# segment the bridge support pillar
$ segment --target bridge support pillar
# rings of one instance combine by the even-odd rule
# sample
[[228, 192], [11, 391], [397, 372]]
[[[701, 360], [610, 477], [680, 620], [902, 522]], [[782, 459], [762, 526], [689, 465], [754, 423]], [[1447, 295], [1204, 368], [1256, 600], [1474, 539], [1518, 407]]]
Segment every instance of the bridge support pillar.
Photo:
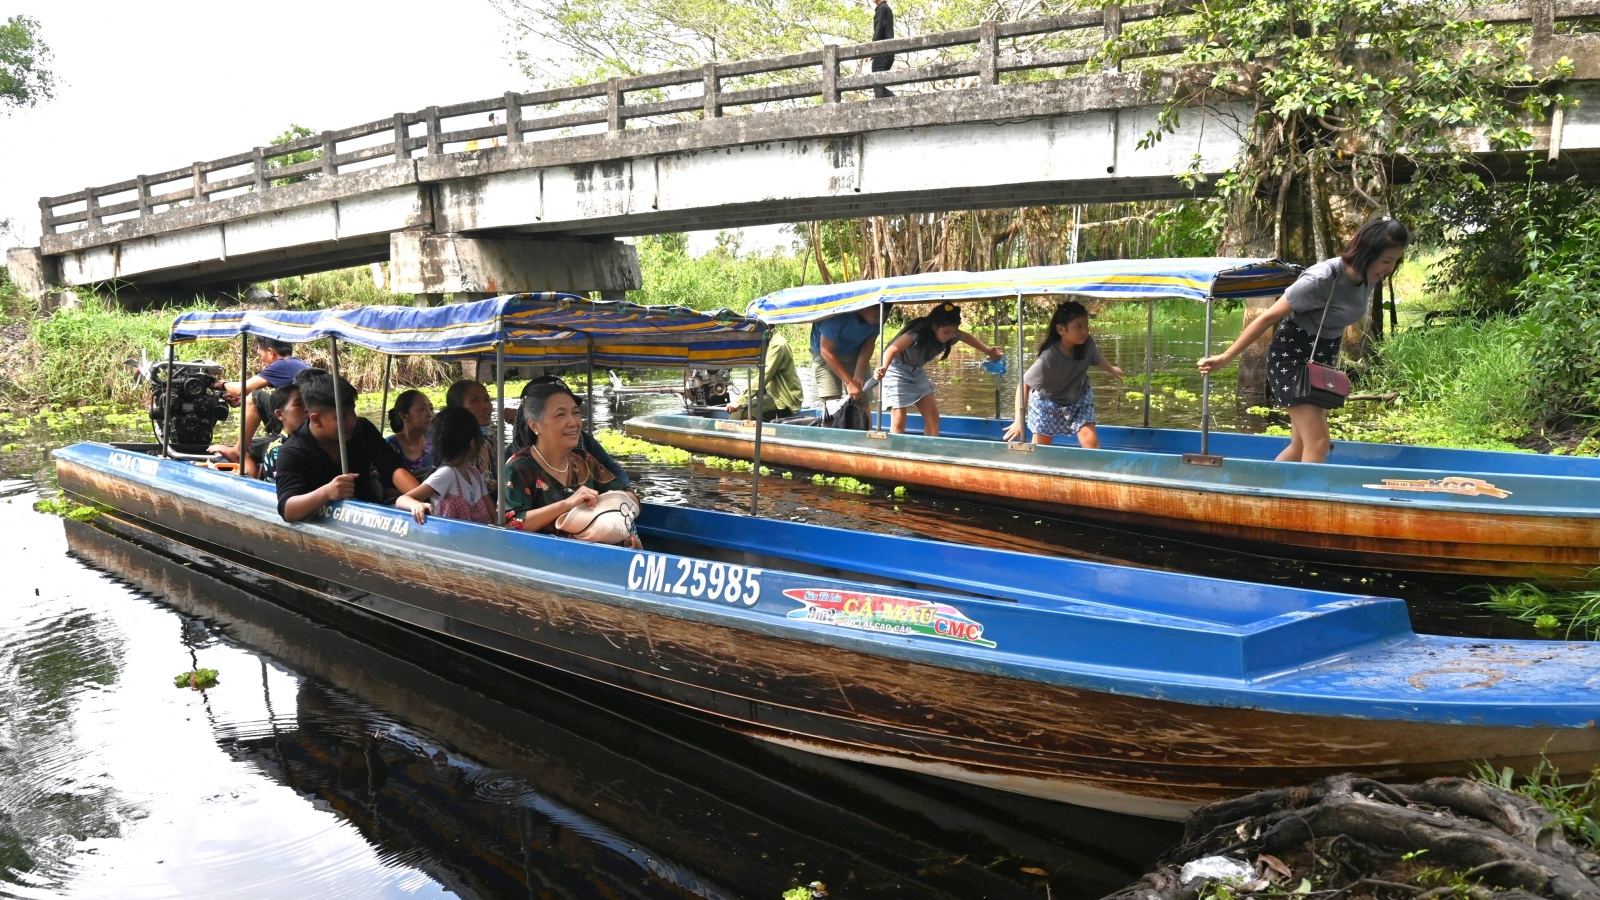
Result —
[[76, 305], [77, 295], [62, 287], [57, 260], [43, 256], [39, 248], [12, 248], [7, 251], [6, 265], [9, 279], [17, 286], [22, 295], [40, 303], [43, 310], [50, 311], [59, 306]]
[[403, 231], [390, 236], [392, 291], [422, 295], [466, 294], [489, 295], [518, 292], [606, 293], [640, 289], [643, 280], [635, 247], [618, 241], [594, 242], [542, 240], [533, 238], [476, 238], [459, 234]]

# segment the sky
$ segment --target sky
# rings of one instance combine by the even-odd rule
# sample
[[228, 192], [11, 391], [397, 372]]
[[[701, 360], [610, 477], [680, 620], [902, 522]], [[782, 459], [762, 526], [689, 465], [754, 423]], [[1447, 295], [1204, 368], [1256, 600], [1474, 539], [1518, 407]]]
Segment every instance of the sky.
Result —
[[[0, 116], [0, 219], [12, 219], [12, 233], [0, 236], [6, 246], [37, 246], [40, 234], [37, 199], [238, 153], [266, 143], [293, 123], [317, 130], [341, 128], [407, 111], [483, 98], [532, 87], [513, 62], [509, 26], [486, 0], [326, 0], [311, 4], [268, 4], [202, 0], [24, 0], [0, 3], [0, 20], [20, 13], [38, 19], [59, 83], [56, 97], [41, 106]], [[714, 244], [713, 234], [694, 234], [690, 249], [701, 252]], [[767, 239], [753, 228], [743, 243], [748, 251]]]

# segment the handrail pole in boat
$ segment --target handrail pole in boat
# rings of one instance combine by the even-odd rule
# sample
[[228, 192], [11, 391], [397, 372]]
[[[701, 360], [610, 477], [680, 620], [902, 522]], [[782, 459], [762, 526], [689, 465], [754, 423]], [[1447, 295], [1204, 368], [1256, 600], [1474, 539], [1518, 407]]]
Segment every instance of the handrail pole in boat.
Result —
[[503, 487], [505, 480], [504, 426], [505, 392], [504, 341], [496, 342], [496, 364], [497, 404], [494, 418], [495, 430], [496, 489], [497, 515], [496, 526], [505, 525], [505, 498]]
[[[1209, 440], [1210, 420], [1209, 413], [1211, 377], [1209, 371], [1203, 375], [1202, 394], [1201, 425], [1201, 455], [1209, 455]], [[1212, 325], [1213, 298], [1209, 293], [1206, 300], [1205, 323], [1202, 353], [1202, 358], [1209, 356]]]
[[588, 365], [585, 410], [585, 428], [588, 433], [593, 434], [593, 426], [595, 414], [594, 407], [593, 383], [594, 361], [594, 342], [591, 334], [587, 338], [587, 361]]
[[[878, 356], [879, 368], [883, 367], [886, 352], [885, 337], [887, 326], [887, 308], [880, 291], [878, 298], [879, 321], [878, 342]], [[881, 403], [873, 403], [864, 395], [861, 402], [869, 404], [870, 415], [869, 420], [873, 425], [874, 430], [879, 431], [885, 430], [882, 419], [884, 413]], [[876, 388], [881, 394], [882, 384], [880, 383]]]
[[390, 379], [393, 356], [386, 353], [382, 385], [382, 399], [379, 414], [379, 429], [380, 437], [383, 437], [388, 421], [388, 408], [387, 404], [390, 388]]
[[[991, 346], [998, 346], [999, 318], [1001, 308], [997, 298], [992, 305], [992, 313]], [[1001, 418], [1002, 377], [999, 373], [994, 376], [995, 402], [995, 411], [994, 416], [997, 420]]]
[[[1022, 366], [1025, 355], [1023, 325], [1024, 301], [1022, 293], [1018, 292], [1016, 296], [1016, 363], [1018, 375], [1018, 393], [1019, 399], [1022, 389], [1022, 379], [1024, 370]], [[1026, 421], [1027, 411], [1025, 407], [1016, 410], [1020, 427], [1019, 442], [1028, 443], [1027, 425]]]
[[1143, 426], [1148, 429], [1151, 425], [1151, 404], [1153, 373], [1153, 335], [1155, 300], [1147, 300], [1148, 313], [1144, 360], [1145, 378], [1145, 384], [1143, 404]]
[[175, 345], [171, 340], [169, 336], [167, 359], [165, 373], [164, 409], [163, 414], [161, 452], [163, 458], [170, 459], [170, 427], [174, 387], [172, 379], [175, 366]]
[[[751, 515], [758, 516], [758, 504], [761, 461], [761, 444], [764, 425], [766, 373], [765, 363], [771, 332], [770, 328], [762, 326], [761, 356], [758, 365], [758, 378], [754, 401], [755, 432], [753, 449], [752, 474]], [[751, 405], [747, 391], [747, 416], [751, 410]]]
[[334, 382], [333, 389], [339, 446], [340, 460], [340, 475], [349, 474], [349, 469], [347, 455], [346, 438], [343, 427], [343, 411], [341, 399], [342, 393], [337, 338], [330, 336], [332, 377]]
[[248, 404], [250, 400], [247, 389], [248, 379], [248, 365], [250, 336], [246, 333], [241, 333], [241, 342], [240, 404], [239, 408], [240, 416], [238, 454], [239, 452], [238, 466], [236, 473], [242, 477], [245, 473], [245, 457], [247, 450], [246, 424]]

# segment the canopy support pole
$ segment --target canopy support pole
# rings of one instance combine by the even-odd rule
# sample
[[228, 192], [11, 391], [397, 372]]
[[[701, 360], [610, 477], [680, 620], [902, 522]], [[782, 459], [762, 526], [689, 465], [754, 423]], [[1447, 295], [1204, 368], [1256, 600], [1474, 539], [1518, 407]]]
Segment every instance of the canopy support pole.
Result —
[[169, 340], [165, 373], [164, 410], [161, 437], [161, 453], [163, 458], [170, 459], [170, 426], [172, 411], [172, 399], [174, 390], [173, 379], [173, 374], [175, 366], [175, 344]]
[[[1183, 461], [1188, 464], [1212, 466], [1222, 466], [1222, 457], [1210, 455], [1209, 447], [1210, 413], [1209, 415], [1211, 378], [1210, 373], [1203, 374], [1201, 413], [1201, 439], [1200, 454], [1183, 454]], [[1205, 324], [1202, 353], [1202, 358], [1210, 355], [1212, 320], [1214, 297], [1208, 294], [1206, 301]]]
[[[885, 333], [887, 328], [886, 305], [880, 292], [878, 299], [878, 305], [879, 315], [878, 320], [879, 330], [877, 335], [879, 368], [883, 368], [886, 352]], [[880, 403], [873, 403], [863, 392], [862, 402], [867, 404], [870, 411], [869, 420], [873, 425], [873, 430], [878, 431], [886, 430], [883, 422], [884, 412]], [[881, 384], [874, 389], [881, 393]]]
[[585, 409], [586, 413], [585, 420], [585, 428], [588, 433], [593, 434], [593, 427], [595, 414], [593, 402], [594, 396], [593, 385], [594, 363], [594, 341], [592, 336], [587, 336], [587, 380]]
[[390, 379], [393, 356], [385, 353], [385, 364], [382, 383], [382, 398], [379, 416], [380, 421], [379, 426], [380, 437], [383, 437], [389, 419], [387, 402], [390, 390]]
[[1153, 372], [1153, 334], [1155, 301], [1150, 299], [1147, 303], [1148, 311], [1147, 330], [1145, 342], [1144, 365], [1145, 382], [1143, 404], [1143, 426], [1147, 428], [1151, 427], [1151, 404]]
[[505, 497], [503, 487], [505, 483], [505, 461], [504, 444], [505, 438], [504, 429], [505, 391], [504, 342], [496, 342], [496, 367], [497, 401], [496, 411], [493, 419], [495, 423], [496, 500], [497, 508], [496, 526], [503, 526], [505, 522]]
[[[994, 416], [997, 420], [1001, 418], [1002, 395], [1002, 376], [997, 373], [994, 377], [994, 403], [995, 409]], [[1001, 309], [997, 299], [992, 306], [992, 313], [991, 346], [999, 346], [999, 325], [998, 321]]]
[[246, 434], [247, 414], [248, 404], [250, 400], [247, 389], [248, 378], [249, 334], [241, 334], [240, 404], [239, 409], [240, 416], [238, 453], [239, 454], [237, 474], [241, 476], [245, 475], [245, 458], [248, 451]]
[[342, 393], [337, 338], [330, 336], [332, 375], [340, 459], [340, 475], [349, 474], [348, 457], [345, 435], [343, 425], [343, 408], [341, 400]]
[[[1024, 333], [1023, 329], [1024, 307], [1023, 295], [1020, 291], [1016, 296], [1016, 361], [1019, 383], [1018, 388], [1019, 396], [1022, 389], [1023, 361], [1025, 356]], [[1026, 420], [1027, 414], [1026, 408], [1020, 408], [1016, 410], [1021, 431], [1019, 441], [1026, 444], [1029, 439]]]
[[[761, 357], [758, 367], [758, 378], [753, 407], [755, 423], [755, 430], [752, 465], [752, 485], [750, 514], [754, 517], [759, 515], [758, 506], [761, 460], [761, 444], [764, 425], [766, 374], [766, 358], [770, 337], [770, 329], [763, 327], [762, 332]], [[746, 410], [748, 415], [753, 408], [747, 392]]]

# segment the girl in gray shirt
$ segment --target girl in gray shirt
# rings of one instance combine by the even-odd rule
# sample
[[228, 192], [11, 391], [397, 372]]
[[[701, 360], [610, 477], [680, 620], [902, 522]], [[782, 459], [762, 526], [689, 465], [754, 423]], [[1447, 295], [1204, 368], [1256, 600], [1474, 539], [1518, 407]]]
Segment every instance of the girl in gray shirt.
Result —
[[1199, 360], [1199, 369], [1206, 374], [1222, 369], [1270, 328], [1277, 328], [1268, 352], [1268, 378], [1275, 403], [1287, 407], [1291, 425], [1291, 442], [1277, 457], [1278, 461], [1325, 462], [1330, 446], [1327, 410], [1296, 398], [1294, 392], [1300, 373], [1311, 360], [1330, 366], [1336, 364], [1344, 329], [1366, 316], [1374, 286], [1392, 274], [1401, 261], [1410, 239], [1409, 230], [1397, 220], [1387, 215], [1365, 223], [1339, 256], [1308, 267], [1276, 303], [1250, 322], [1239, 337], [1225, 352]]
[[960, 329], [961, 315], [959, 307], [951, 303], [942, 303], [926, 316], [911, 321], [887, 347], [883, 364], [875, 371], [875, 376], [882, 384], [883, 407], [890, 411], [892, 433], [901, 434], [905, 432], [908, 409], [914, 406], [923, 417], [923, 435], [933, 437], [939, 435], [939, 417], [934, 388], [925, 368], [927, 364], [947, 358], [955, 343], [964, 342], [993, 359], [1003, 358], [1003, 351], [989, 346], [974, 336]]
[[1015, 441], [1022, 437], [1024, 420], [1033, 433], [1033, 444], [1051, 445], [1057, 435], [1076, 436], [1081, 447], [1098, 450], [1099, 443], [1095, 417], [1093, 392], [1088, 377], [1089, 368], [1096, 367], [1119, 379], [1124, 376], [1121, 369], [1105, 360], [1089, 332], [1088, 311], [1080, 302], [1067, 301], [1060, 304], [1053, 315], [1045, 343], [1041, 346], [1038, 357], [1026, 372], [1018, 389], [1015, 420], [1004, 432], [1004, 440]]

